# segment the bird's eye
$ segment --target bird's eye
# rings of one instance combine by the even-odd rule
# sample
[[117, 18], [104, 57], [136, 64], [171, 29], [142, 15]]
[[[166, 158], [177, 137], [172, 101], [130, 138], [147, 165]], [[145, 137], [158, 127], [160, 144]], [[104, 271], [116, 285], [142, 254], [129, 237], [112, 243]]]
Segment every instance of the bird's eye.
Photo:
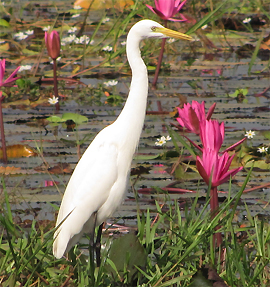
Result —
[[157, 27], [153, 26], [152, 28], [151, 26], [151, 30], [154, 32], [156, 32]]

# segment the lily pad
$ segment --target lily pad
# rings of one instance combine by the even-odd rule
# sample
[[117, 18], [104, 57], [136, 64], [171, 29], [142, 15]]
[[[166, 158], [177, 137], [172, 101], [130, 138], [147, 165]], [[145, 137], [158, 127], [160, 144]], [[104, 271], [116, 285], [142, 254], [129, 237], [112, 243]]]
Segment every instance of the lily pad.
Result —
[[85, 116], [75, 113], [64, 113], [61, 117], [53, 115], [53, 116], [47, 118], [48, 121], [55, 124], [56, 123], [62, 123], [67, 121], [68, 120], [72, 120], [75, 124], [79, 125], [83, 123], [88, 121], [88, 118]]

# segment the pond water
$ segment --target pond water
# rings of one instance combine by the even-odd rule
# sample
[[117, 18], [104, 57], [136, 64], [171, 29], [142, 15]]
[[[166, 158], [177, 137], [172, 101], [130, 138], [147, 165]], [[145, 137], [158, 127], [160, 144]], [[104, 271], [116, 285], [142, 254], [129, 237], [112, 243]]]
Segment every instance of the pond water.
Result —
[[[147, 114], [136, 157], [133, 162], [132, 169], [142, 166], [148, 169], [148, 173], [142, 173], [137, 179], [137, 175], [131, 176], [131, 182], [125, 202], [114, 215], [118, 223], [131, 227], [136, 219], [137, 209], [145, 210], [149, 208], [155, 213], [155, 198], [162, 203], [168, 200], [166, 195], [158, 194], [154, 191], [150, 194], [141, 194], [139, 189], [154, 187], [162, 188], [171, 185], [179, 188], [197, 191], [196, 193], [171, 194], [171, 200], [176, 199], [183, 204], [199, 194], [201, 198], [199, 202], [203, 205], [207, 187], [202, 183], [198, 186], [199, 176], [193, 170], [188, 170], [185, 177], [179, 180], [170, 173], [171, 168], [177, 158], [164, 159], [160, 158], [143, 160], [142, 155], [157, 155], [165, 151], [174, 149], [173, 142], [167, 142], [165, 147], [155, 147], [156, 139], [163, 135], [168, 135], [165, 125], [178, 124], [172, 113], [182, 97], [186, 97], [188, 102], [194, 100], [205, 101], [207, 109], [213, 102], [218, 103], [213, 117], [225, 122], [226, 131], [225, 142], [226, 147], [243, 138], [246, 130], [253, 130], [257, 133], [253, 139], [247, 141], [247, 145], [253, 147], [264, 145], [269, 145], [269, 141], [263, 135], [262, 131], [269, 131], [269, 97], [267, 93], [260, 97], [256, 96], [270, 86], [268, 68], [266, 73], [257, 73], [268, 66], [268, 61], [257, 58], [249, 75], [248, 73], [250, 58], [240, 59], [235, 52], [229, 51], [223, 38], [217, 34], [217, 38], [210, 38], [221, 51], [213, 49], [203, 49], [202, 45], [196, 42], [184, 46], [176, 43], [168, 50], [169, 55], [165, 56], [165, 61], [171, 65], [171, 72], [161, 72], [156, 91], [150, 87], [149, 92]], [[46, 124], [46, 130], [39, 119], [49, 117], [55, 113], [53, 106], [39, 105], [33, 108], [29, 106], [24, 108], [10, 107], [3, 109], [4, 116], [6, 140], [8, 145], [17, 144], [26, 144], [41, 151], [42, 156], [9, 159], [8, 166], [21, 168], [20, 172], [4, 177], [4, 181], [15, 213], [23, 220], [36, 218], [38, 220], [54, 220], [55, 212], [53, 204], [59, 205], [63, 193], [72, 171], [78, 161], [77, 147], [64, 140], [75, 141], [89, 135], [89, 139], [81, 145], [81, 153], [85, 150], [98, 131], [114, 121], [123, 106], [112, 107], [108, 105], [95, 106], [73, 99], [71, 94], [61, 102], [61, 113], [70, 112], [78, 113], [87, 117], [90, 121], [81, 125], [74, 131], [67, 131], [65, 124], [54, 127]], [[268, 217], [270, 210], [268, 203], [270, 199], [270, 190], [267, 186], [243, 194], [241, 203], [246, 202], [249, 206], [252, 214], [262, 214]], [[119, 75], [114, 77], [113, 66], [106, 68], [97, 68], [92, 72], [99, 73], [97, 78], [82, 76], [79, 80], [85, 84], [95, 86], [102, 84], [107, 80], [99, 77], [100, 73], [107, 73], [120, 83], [113, 88], [115, 94], [127, 95], [130, 80], [130, 76]], [[255, 168], [247, 188], [263, 185], [269, 182], [269, 170]], [[232, 194], [236, 193], [244, 181], [248, 170], [244, 170], [235, 176], [232, 187]], [[241, 40], [227, 39], [234, 50], [246, 39], [251, 36], [247, 33], [241, 32], [237, 33]], [[248, 93], [242, 100], [228, 96], [238, 89], [248, 89]], [[59, 172], [48, 173], [44, 168], [44, 160], [49, 167], [58, 166]], [[228, 189], [228, 183], [220, 186], [220, 198], [225, 197]], [[183, 55], [174, 55], [173, 51], [178, 49], [179, 45]], [[139, 192], [138, 205], [135, 199], [134, 189]], [[92, 63], [103, 62], [99, 58], [91, 59]], [[187, 60], [191, 58], [195, 59], [193, 64], [187, 65]], [[160, 103], [163, 112], [155, 115], [155, 111], [160, 111]], [[152, 57], [158, 58], [158, 49]], [[196, 136], [190, 135], [191, 140], [196, 140]], [[149, 78], [151, 83], [153, 77], [152, 71]], [[107, 97], [103, 96], [101, 100], [105, 101]], [[125, 61], [124, 53], [121, 62]], [[115, 219], [111, 218], [109, 223]]]

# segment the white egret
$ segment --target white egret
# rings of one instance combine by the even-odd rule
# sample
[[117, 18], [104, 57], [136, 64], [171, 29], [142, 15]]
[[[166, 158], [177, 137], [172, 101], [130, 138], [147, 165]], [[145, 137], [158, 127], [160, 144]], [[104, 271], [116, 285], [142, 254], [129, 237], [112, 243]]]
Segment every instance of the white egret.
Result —
[[85, 152], [76, 167], [67, 186], [60, 208], [56, 224], [57, 227], [62, 221], [62, 223], [56, 231], [54, 235], [53, 253], [56, 258], [60, 258], [75, 245], [80, 238], [85, 233], [93, 233], [95, 227], [103, 223], [116, 209], [123, 201], [129, 178], [129, 175], [132, 159], [138, 144], [144, 121], [147, 103], [148, 87], [148, 78], [147, 69], [141, 57], [139, 47], [140, 41], [146, 38], [164, 38], [173, 37], [186, 40], [192, 40], [190, 36], [165, 28], [161, 25], [151, 20], [141, 20], [132, 27], [128, 33], [126, 47], [127, 56], [132, 72], [132, 77], [129, 94], [124, 107], [116, 121], [99, 132]]

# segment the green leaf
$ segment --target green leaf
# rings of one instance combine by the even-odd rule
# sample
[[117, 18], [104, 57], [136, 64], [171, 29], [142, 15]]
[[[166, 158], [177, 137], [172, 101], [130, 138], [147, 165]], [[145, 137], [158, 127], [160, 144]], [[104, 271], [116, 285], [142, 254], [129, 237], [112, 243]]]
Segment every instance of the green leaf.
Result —
[[229, 97], [234, 98], [236, 98], [238, 95], [238, 91], [237, 90], [233, 93], [229, 94]]
[[48, 121], [52, 123], [59, 123], [67, 121], [65, 120], [64, 120], [58, 116], [53, 115], [53, 116], [47, 118]]
[[62, 115], [62, 119], [63, 121], [72, 120], [76, 123], [75, 124], [79, 125], [83, 123], [83, 122], [87, 122], [88, 120], [89, 119], [85, 116], [75, 113], [65, 113]]
[[156, 66], [152, 66], [148, 65], [147, 68], [148, 71], [155, 71], [156, 70]]
[[137, 236], [133, 233], [129, 233], [114, 240], [111, 247], [109, 254], [109, 258], [114, 264], [114, 268], [108, 266], [109, 272], [116, 273], [116, 269], [120, 275], [124, 277], [124, 270], [128, 271], [129, 275], [129, 279], [131, 279], [133, 275], [137, 272], [136, 266], [144, 267], [146, 263], [146, 254], [143, 247], [138, 240]]
[[61, 117], [54, 115], [50, 117], [47, 118], [48, 121], [52, 123], [62, 123], [68, 121], [66, 120], [71, 120], [75, 122], [75, 124], [79, 125], [83, 123], [88, 121], [88, 118], [82, 115], [75, 113], [64, 113]]
[[239, 95], [242, 94], [240, 95], [246, 96], [248, 93], [248, 89], [246, 88], [244, 89], [238, 89], [233, 93], [229, 94], [230, 97], [235, 98]]
[[10, 25], [6, 20], [2, 19], [0, 19], [0, 26], [6, 27], [10, 27]]
[[41, 53], [39, 52], [33, 51], [25, 48], [25, 49], [22, 50], [23, 53], [29, 55], [38, 55]]

